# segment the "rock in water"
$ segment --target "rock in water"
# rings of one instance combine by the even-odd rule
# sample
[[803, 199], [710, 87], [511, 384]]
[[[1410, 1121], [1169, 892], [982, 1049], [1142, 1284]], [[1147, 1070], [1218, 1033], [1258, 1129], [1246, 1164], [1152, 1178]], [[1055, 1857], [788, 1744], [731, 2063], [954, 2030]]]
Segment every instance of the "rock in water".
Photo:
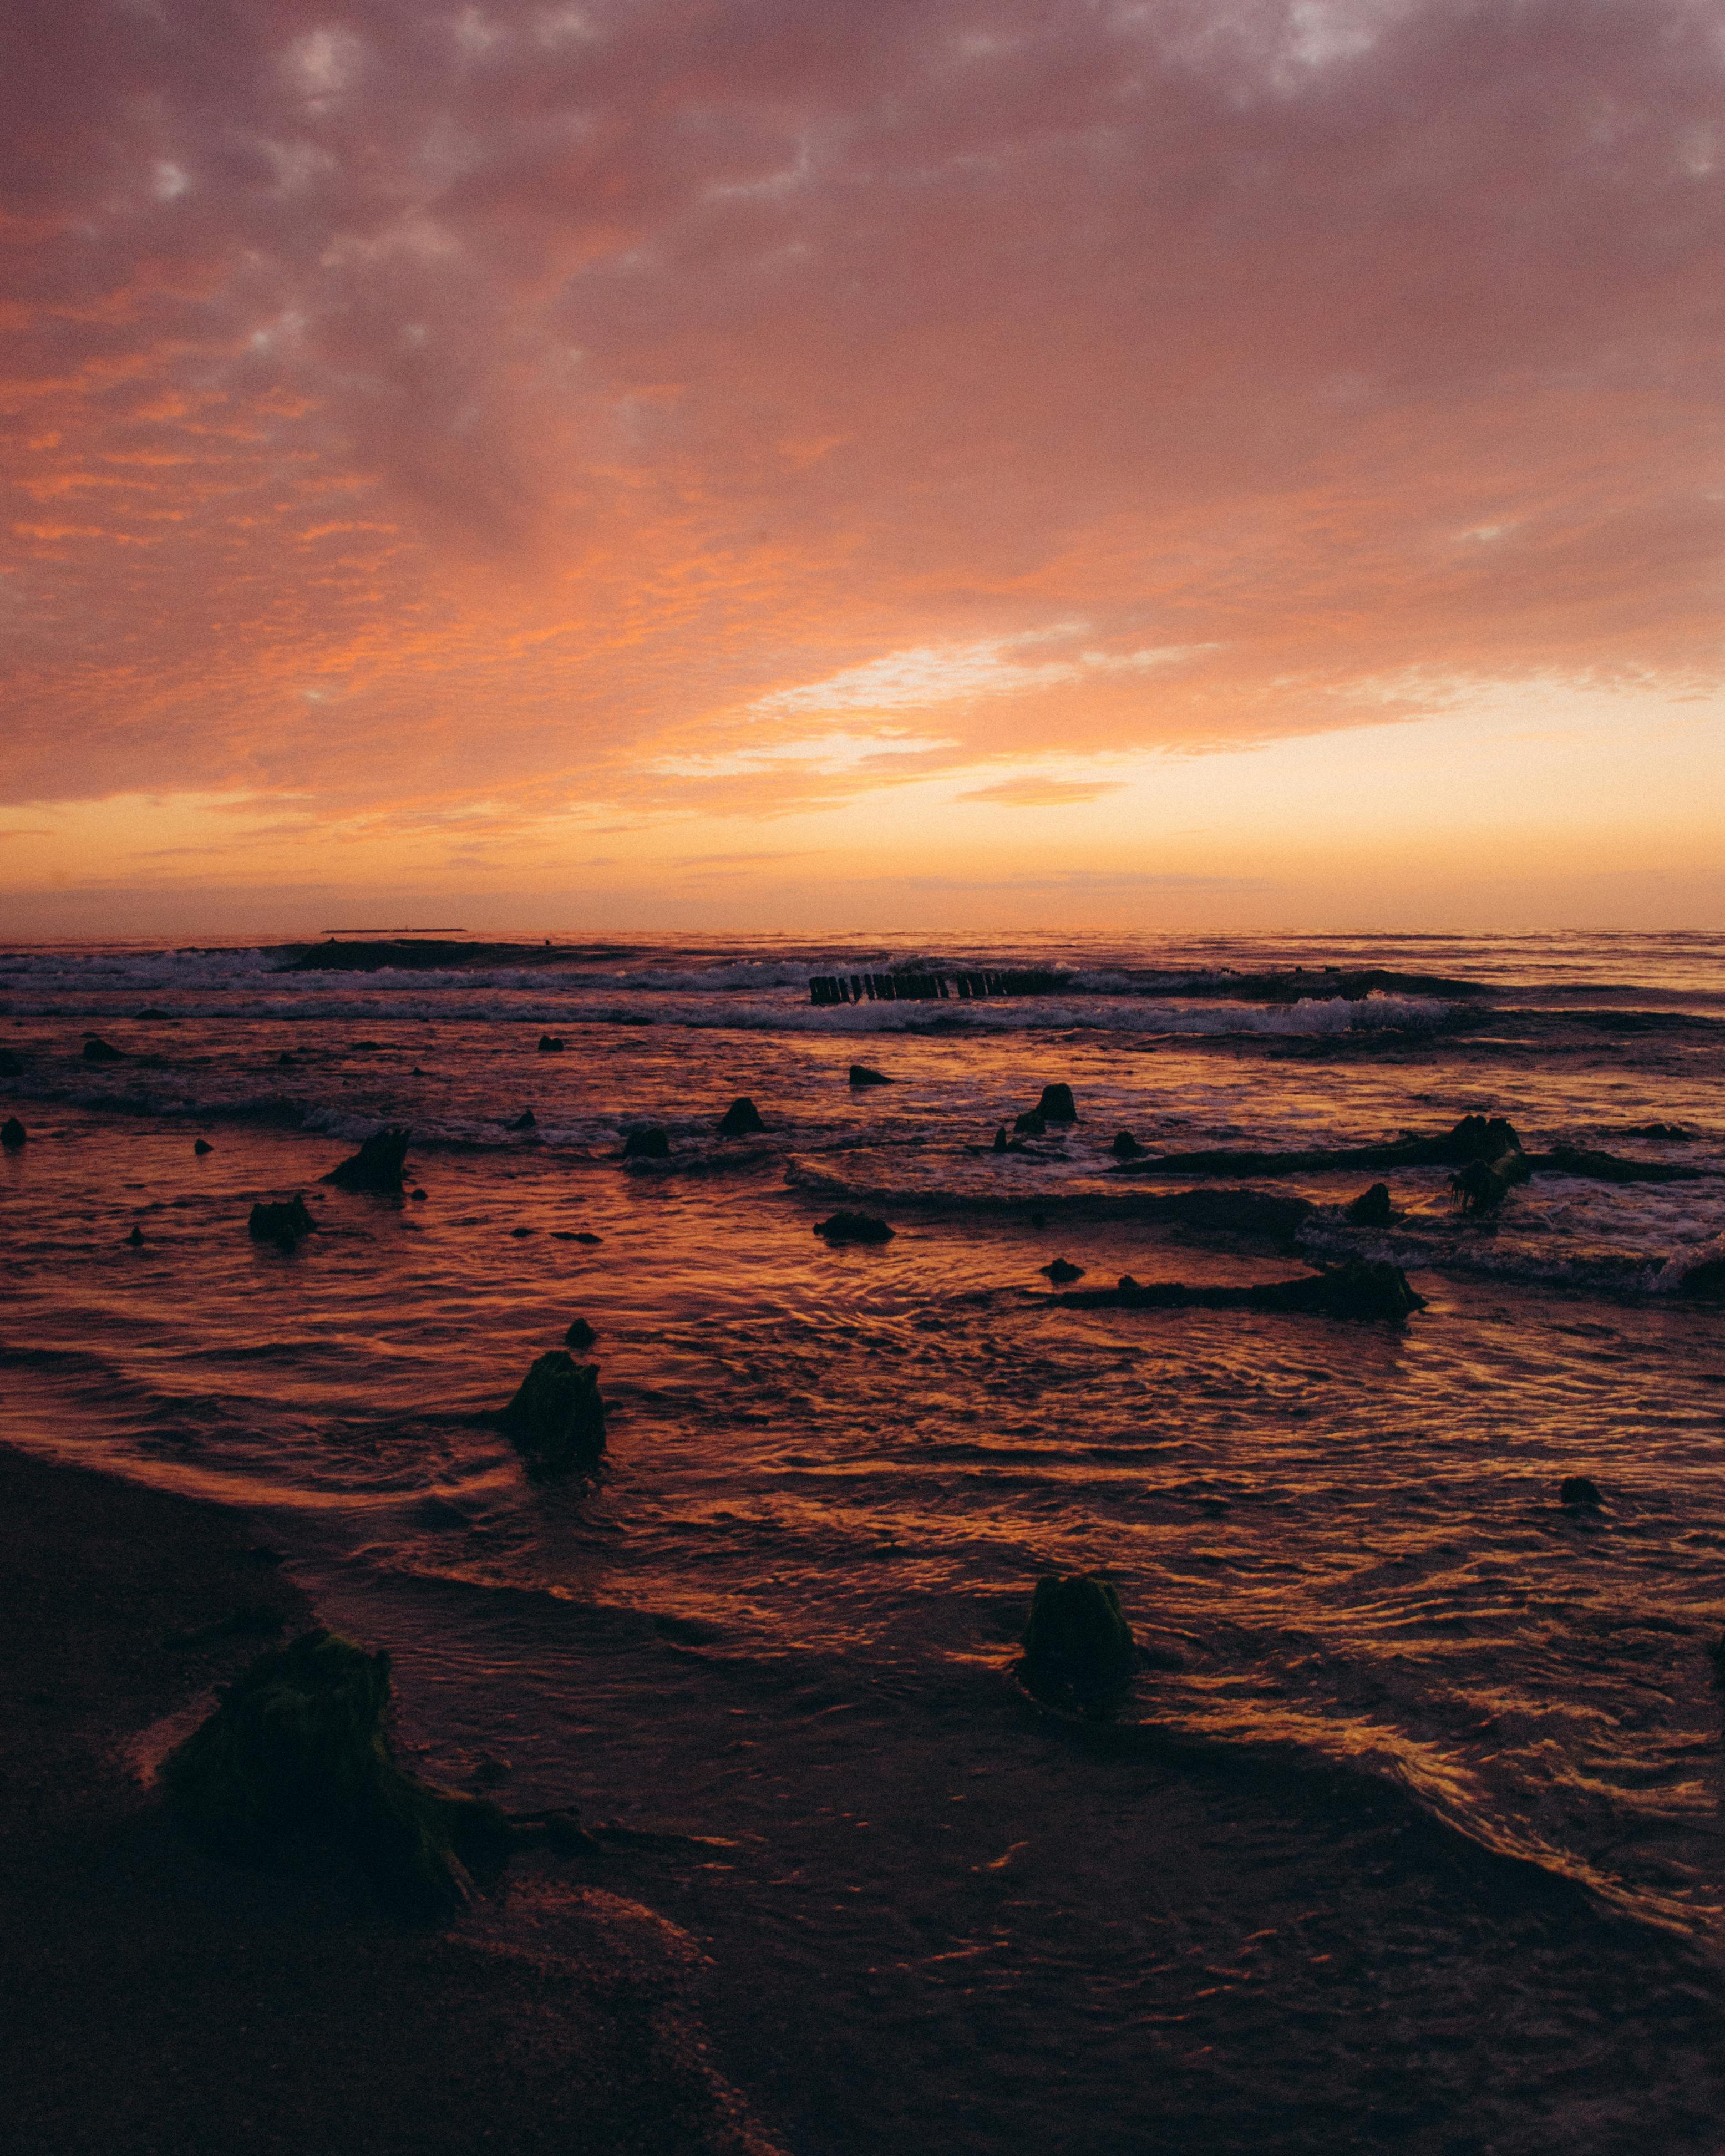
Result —
[[593, 1345], [597, 1337], [594, 1328], [588, 1320], [578, 1317], [570, 1323], [565, 1336], [565, 1345], [572, 1349], [583, 1349]]
[[659, 1127], [640, 1127], [627, 1132], [621, 1153], [622, 1159], [668, 1159], [671, 1154], [668, 1134]]
[[852, 1087], [863, 1088], [888, 1085], [896, 1082], [873, 1068], [854, 1063], [850, 1068], [848, 1082]]
[[595, 1466], [605, 1448], [605, 1409], [597, 1386], [597, 1366], [577, 1363], [566, 1350], [557, 1348], [538, 1357], [501, 1416], [501, 1424], [535, 1473], [551, 1474]]
[[857, 1211], [841, 1209], [814, 1226], [813, 1232], [831, 1243], [883, 1244], [892, 1238], [895, 1231], [883, 1220]]
[[1083, 1277], [1086, 1270], [1061, 1257], [1040, 1269], [1055, 1286], [1063, 1286]]
[[82, 1050], [83, 1060], [92, 1063], [113, 1063], [125, 1059], [125, 1052], [116, 1048], [99, 1037], [92, 1035], [85, 1039]]
[[766, 1127], [752, 1101], [747, 1097], [737, 1097], [718, 1123], [718, 1133], [721, 1137], [730, 1137], [757, 1134], [764, 1132]]
[[501, 1867], [508, 1840], [507, 1825], [494, 1805], [432, 1788], [398, 1767], [392, 1756], [382, 1724], [390, 1694], [389, 1656], [370, 1653], [321, 1628], [258, 1657], [228, 1689], [220, 1707], [164, 1762], [161, 1779], [171, 1805], [198, 1839], [223, 1855], [254, 1862], [306, 1841], [339, 1850], [356, 1861], [378, 1894], [398, 1915], [417, 1922], [446, 1922], [472, 1900], [474, 1871], [490, 1875]]
[[1037, 1110], [1047, 1122], [1075, 1122], [1079, 1120], [1070, 1086], [1065, 1082], [1045, 1086]]
[[253, 1239], [273, 1243], [285, 1250], [293, 1250], [302, 1236], [314, 1230], [316, 1224], [301, 1196], [297, 1194], [291, 1200], [277, 1202], [260, 1201], [252, 1206], [247, 1228]]
[[1603, 1505], [1603, 1496], [1598, 1486], [1590, 1478], [1578, 1476], [1566, 1478], [1560, 1484], [1559, 1502], [1564, 1507], [1574, 1510], [1597, 1511]]
[[1145, 1150], [1130, 1131], [1121, 1130], [1112, 1140], [1110, 1150], [1117, 1159], [1125, 1160], [1138, 1157]]
[[0, 1048], [0, 1076], [13, 1077], [22, 1075], [24, 1069], [23, 1060], [13, 1051], [8, 1049]]
[[1394, 1214], [1389, 1190], [1386, 1183], [1375, 1183], [1345, 1208], [1346, 1216], [1351, 1221], [1362, 1225], [1379, 1226], [1389, 1224]]
[[530, 1108], [524, 1111], [521, 1116], [506, 1124], [506, 1127], [511, 1131], [517, 1132], [531, 1130], [536, 1127], [536, 1117]]
[[145, 1239], [141, 1226], [134, 1225], [126, 1241], [133, 1247], [142, 1247]]
[[559, 1054], [564, 1052], [565, 1044], [561, 1037], [543, 1034], [539, 1039], [536, 1052], [542, 1054]]
[[212, 1144], [205, 1139], [200, 1137], [194, 1142], [194, 1154], [200, 1157], [209, 1154], [213, 1149]]
[[3, 1125], [0, 1125], [0, 1146], [8, 1151], [14, 1151], [22, 1147], [27, 1141], [28, 1132], [21, 1121], [15, 1116], [8, 1117]]
[[1004, 1125], [997, 1127], [992, 1144], [992, 1150], [996, 1152], [1006, 1152], [1009, 1149], [1009, 1141]]
[[1014, 1128], [1016, 1132], [1031, 1136], [1040, 1137], [1045, 1134], [1046, 1127], [1045, 1119], [1039, 1109], [1023, 1112], [1015, 1118]]
[[1032, 1691], [1081, 1706], [1102, 1704], [1124, 1690], [1138, 1661], [1132, 1634], [1113, 1585], [1095, 1574], [1050, 1574], [1038, 1581], [1024, 1636], [1024, 1681]]
[[403, 1187], [403, 1168], [410, 1135], [408, 1126], [388, 1126], [365, 1140], [359, 1151], [321, 1178], [352, 1192], [400, 1193]]

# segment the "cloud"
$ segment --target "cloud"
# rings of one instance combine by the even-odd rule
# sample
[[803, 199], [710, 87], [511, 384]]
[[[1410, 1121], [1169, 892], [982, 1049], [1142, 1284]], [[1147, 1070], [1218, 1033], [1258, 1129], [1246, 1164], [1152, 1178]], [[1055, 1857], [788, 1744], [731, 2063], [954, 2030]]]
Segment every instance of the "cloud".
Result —
[[352, 0], [333, 18], [300, 0], [65, 0], [21, 13], [0, 95], [0, 260], [8, 357], [0, 385], [0, 603], [8, 645], [6, 798], [21, 802], [173, 789], [304, 797], [317, 814], [546, 816], [584, 799], [620, 814], [776, 812], [918, 773], [1009, 772], [972, 798], [1053, 804], [1039, 760], [1267, 741], [1437, 708], [1459, 683], [1532, 678], [1694, 684], [1719, 678], [1717, 427], [1725, 40], [1698, 0], [1101, 0], [1086, 8], [953, 0], [596, 1], [495, 0], [485, 8]]
[[1126, 781], [1074, 781], [1030, 773], [982, 788], [968, 789], [957, 796], [959, 800], [981, 802], [1020, 808], [1058, 807], [1087, 802], [1122, 788]]

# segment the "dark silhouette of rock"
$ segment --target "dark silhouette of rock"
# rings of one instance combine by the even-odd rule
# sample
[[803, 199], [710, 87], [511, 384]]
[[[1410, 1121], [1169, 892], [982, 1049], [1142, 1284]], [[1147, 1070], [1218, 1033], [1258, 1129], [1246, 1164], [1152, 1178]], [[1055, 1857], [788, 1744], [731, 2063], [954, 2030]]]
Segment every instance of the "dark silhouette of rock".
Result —
[[1037, 1110], [1047, 1122], [1075, 1122], [1079, 1120], [1070, 1086], [1061, 1081], [1044, 1086]]
[[605, 1409], [597, 1387], [597, 1366], [576, 1363], [565, 1349], [555, 1349], [538, 1357], [500, 1417], [501, 1424], [534, 1473], [548, 1475], [594, 1466], [605, 1450]]
[[421, 1187], [415, 1187], [409, 1194], [410, 1199], [414, 1202], [426, 1202], [428, 1196], [426, 1190]]
[[341, 1163], [321, 1179], [352, 1192], [400, 1193], [403, 1187], [403, 1168], [411, 1132], [407, 1126], [387, 1126], [363, 1142], [359, 1152]]
[[815, 1225], [813, 1232], [831, 1243], [882, 1244], [891, 1239], [895, 1231], [883, 1220], [858, 1211], [841, 1209]]
[[853, 1064], [850, 1068], [848, 1082], [852, 1087], [865, 1088], [889, 1085], [896, 1081], [877, 1070], [860, 1064]]
[[1380, 1182], [1373, 1184], [1345, 1208], [1346, 1217], [1350, 1220], [1361, 1225], [1380, 1226], [1389, 1224], [1394, 1214], [1388, 1185]]
[[508, 1779], [513, 1770], [511, 1761], [485, 1753], [476, 1761], [469, 1778], [477, 1787], [495, 1787]]
[[1110, 1149], [1117, 1160], [1125, 1160], [1137, 1158], [1145, 1150], [1130, 1131], [1121, 1130], [1111, 1142]]
[[565, 1343], [570, 1349], [583, 1349], [593, 1345], [597, 1337], [594, 1328], [588, 1320], [578, 1317], [570, 1323], [565, 1336]]
[[367, 1052], [381, 1050], [382, 1043], [370, 1038], [361, 1038], [350, 1044], [351, 1050], [355, 1052]]
[[670, 1158], [670, 1147], [668, 1135], [662, 1128], [656, 1127], [641, 1127], [629, 1131], [625, 1136], [621, 1156], [624, 1160], [639, 1159], [663, 1160]]
[[136, 1018], [138, 1022], [169, 1020], [173, 1014], [164, 1009], [155, 1007], [148, 1007], [136, 1013]]
[[1023, 1637], [1024, 1657], [1020, 1671], [1028, 1688], [1045, 1697], [1079, 1706], [1099, 1707], [1123, 1691], [1137, 1666], [1137, 1655], [1132, 1634], [1113, 1585], [1095, 1574], [1047, 1574], [1038, 1581]]
[[293, 1065], [296, 1060], [293, 1053], [284, 1050], [278, 1055], [277, 1061], [280, 1065]]
[[717, 1126], [718, 1134], [724, 1138], [752, 1135], [764, 1132], [766, 1127], [752, 1101], [744, 1096], [734, 1101]]
[[200, 1157], [208, 1154], [213, 1150], [213, 1144], [205, 1139], [199, 1137], [194, 1142], [194, 1154]]
[[506, 1125], [506, 1129], [516, 1132], [531, 1130], [536, 1127], [536, 1117], [530, 1108], [526, 1110], [517, 1117]]
[[134, 1225], [126, 1239], [127, 1243], [135, 1247], [141, 1246], [145, 1240], [141, 1226]]
[[17, 1151], [27, 1142], [28, 1133], [25, 1127], [18, 1118], [13, 1116], [8, 1118], [3, 1125], [0, 1125], [0, 1146], [8, 1151]]
[[1040, 1137], [1045, 1134], [1046, 1127], [1045, 1119], [1039, 1110], [1024, 1111], [1015, 1118], [1014, 1127], [1014, 1132], [1029, 1136]]
[[292, 1250], [304, 1235], [315, 1230], [316, 1224], [301, 1196], [297, 1194], [287, 1201], [259, 1201], [253, 1204], [248, 1220], [248, 1231], [254, 1240], [272, 1242], [281, 1249]]
[[1085, 1269], [1076, 1265], [1061, 1257], [1040, 1269], [1055, 1286], [1064, 1286], [1085, 1276]]
[[516, 1240], [527, 1239], [537, 1232], [531, 1226], [521, 1226], [511, 1230], [511, 1238]]
[[1631, 1127], [1628, 1134], [1668, 1142], [1692, 1142], [1695, 1134], [1681, 1125], [1669, 1122], [1656, 1122], [1637, 1127]]
[[1481, 1145], [1490, 1143], [1495, 1133], [1500, 1148], [1494, 1153], [1480, 1151], [1450, 1178], [1450, 1187], [1463, 1212], [1476, 1215], [1495, 1211], [1513, 1186], [1528, 1179], [1532, 1167], [1507, 1122], [1495, 1119], [1488, 1125]]
[[572, 1239], [584, 1245], [597, 1245], [602, 1242], [603, 1239], [599, 1235], [590, 1231], [578, 1231]]
[[85, 1039], [82, 1051], [83, 1060], [91, 1063], [112, 1063], [126, 1059], [126, 1052], [116, 1048], [98, 1036], [91, 1035]]
[[171, 1806], [197, 1839], [219, 1854], [249, 1862], [268, 1861], [290, 1846], [310, 1844], [338, 1850], [355, 1861], [392, 1912], [413, 1922], [446, 1922], [475, 1898], [474, 1873], [492, 1876], [502, 1865], [510, 1835], [502, 1815], [482, 1799], [439, 1791], [403, 1770], [393, 1759], [384, 1727], [390, 1689], [388, 1656], [368, 1653], [321, 1628], [259, 1656], [228, 1688], [218, 1709], [164, 1762], [161, 1779]]
[[8, 1049], [0, 1048], [0, 1077], [15, 1077], [23, 1075], [24, 1065], [22, 1059], [13, 1051]]
[[560, 1054], [565, 1051], [565, 1044], [562, 1038], [542, 1034], [538, 1041], [536, 1052], [542, 1054]]
[[1004, 1126], [997, 1127], [991, 1149], [996, 1152], [1004, 1152], [1009, 1150], [1009, 1139]]
[[1383, 1261], [1351, 1259], [1301, 1279], [1242, 1287], [1190, 1286], [1176, 1282], [1139, 1284], [1127, 1275], [1117, 1288], [1070, 1291], [1053, 1299], [1064, 1306], [1090, 1308], [1162, 1309], [1183, 1308], [1246, 1309], [1399, 1322], [1426, 1306], [1424, 1299], [1413, 1291], [1401, 1269]]
[[1566, 1509], [1593, 1511], [1599, 1509], [1603, 1502], [1602, 1494], [1598, 1486], [1589, 1477], [1578, 1476], [1566, 1478], [1560, 1484], [1559, 1502]]

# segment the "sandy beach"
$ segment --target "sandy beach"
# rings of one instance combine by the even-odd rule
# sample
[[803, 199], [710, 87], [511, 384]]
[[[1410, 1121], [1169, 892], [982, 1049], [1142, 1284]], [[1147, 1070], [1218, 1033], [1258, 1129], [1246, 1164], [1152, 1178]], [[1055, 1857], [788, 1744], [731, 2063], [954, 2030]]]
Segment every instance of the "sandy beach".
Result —
[[[246, 1871], [201, 1856], [176, 1830], [139, 1779], [139, 1738], [167, 1717], [182, 1720], [255, 1653], [270, 1614], [293, 1630], [311, 1614], [242, 1515], [0, 1450], [0, 1517], [6, 1522], [0, 1609], [6, 1639], [0, 1828], [5, 1837], [4, 2147], [17, 2156], [198, 2156], [198, 2152], [337, 2151], [352, 2156], [472, 2150], [688, 2152], [768, 2156], [773, 2147], [716, 2071], [686, 1999], [692, 1948], [672, 1928], [614, 1892], [517, 1864], [508, 1897], [442, 1937], [403, 1931], [367, 1907], [355, 1880], [308, 1868], [283, 1876]], [[245, 1611], [258, 1630], [177, 1647], [163, 1644], [228, 1620]]]

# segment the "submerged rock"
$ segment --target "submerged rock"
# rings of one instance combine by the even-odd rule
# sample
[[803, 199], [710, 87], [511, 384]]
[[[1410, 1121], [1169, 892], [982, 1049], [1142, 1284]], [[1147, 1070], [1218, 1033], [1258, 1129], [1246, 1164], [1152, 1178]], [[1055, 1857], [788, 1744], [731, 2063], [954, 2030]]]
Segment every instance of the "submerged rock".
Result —
[[1038, 1581], [1023, 1637], [1022, 1675], [1028, 1688], [1043, 1695], [1081, 1705], [1099, 1706], [1124, 1690], [1137, 1663], [1134, 1638], [1113, 1585], [1096, 1574], [1047, 1574]]
[[210, 1153], [213, 1149], [211, 1142], [199, 1137], [194, 1142], [193, 1151], [195, 1155], [201, 1157]]
[[0, 1147], [8, 1151], [14, 1151], [22, 1147], [27, 1142], [28, 1133], [25, 1127], [18, 1118], [11, 1116], [0, 1127]]
[[1058, 1258], [1040, 1270], [1056, 1286], [1063, 1286], [1085, 1276], [1085, 1269], [1076, 1265], [1062, 1258]]
[[1394, 1214], [1388, 1185], [1380, 1182], [1373, 1184], [1344, 1208], [1348, 1220], [1362, 1225], [1379, 1226], [1389, 1224]]
[[875, 1070], [859, 1064], [853, 1064], [850, 1068], [848, 1082], [852, 1087], [863, 1088], [889, 1085], [896, 1081]]
[[126, 1239], [126, 1243], [134, 1247], [141, 1247], [146, 1240], [141, 1226], [134, 1225]]
[[894, 1231], [884, 1220], [858, 1211], [841, 1209], [814, 1226], [813, 1232], [831, 1243], [882, 1244], [893, 1238]]
[[565, 1051], [565, 1043], [561, 1037], [542, 1034], [538, 1040], [536, 1052], [542, 1054], [560, 1054]]
[[1023, 1112], [1015, 1118], [1014, 1130], [1019, 1133], [1037, 1137], [1045, 1135], [1047, 1122], [1039, 1109]]
[[1070, 1291], [1056, 1298], [1062, 1306], [1077, 1308], [1170, 1309], [1182, 1308], [1245, 1309], [1399, 1322], [1425, 1306], [1425, 1301], [1412, 1289], [1401, 1269], [1385, 1261], [1351, 1259], [1301, 1279], [1245, 1286], [1196, 1286], [1178, 1282], [1140, 1283], [1127, 1274], [1116, 1288]]
[[572, 1349], [582, 1349], [591, 1346], [596, 1339], [595, 1329], [588, 1321], [578, 1317], [572, 1322], [565, 1332], [565, 1345]]
[[112, 1063], [126, 1059], [126, 1053], [97, 1036], [91, 1035], [85, 1039], [82, 1050], [83, 1060], [90, 1063]]
[[1110, 1149], [1117, 1159], [1123, 1160], [1134, 1158], [1142, 1154], [1144, 1149], [1131, 1132], [1122, 1128], [1112, 1140]]
[[725, 1138], [764, 1132], [766, 1127], [752, 1101], [746, 1096], [741, 1096], [734, 1101], [717, 1126], [718, 1134]]
[[1630, 1127], [1629, 1134], [1660, 1141], [1671, 1142], [1692, 1141], [1695, 1134], [1684, 1126], [1670, 1122], [1655, 1122], [1640, 1126]]
[[197, 1839], [222, 1855], [248, 1861], [270, 1861], [297, 1845], [331, 1847], [355, 1862], [393, 1912], [413, 1922], [446, 1922], [474, 1898], [474, 1872], [488, 1875], [501, 1866], [510, 1834], [501, 1813], [485, 1801], [437, 1789], [403, 1770], [392, 1756], [382, 1722], [391, 1692], [388, 1654], [372, 1655], [338, 1635], [320, 1628], [260, 1656], [233, 1683], [218, 1710], [165, 1760], [161, 1779], [171, 1805]]
[[605, 1409], [597, 1387], [598, 1366], [578, 1363], [565, 1349], [555, 1349], [538, 1357], [500, 1417], [501, 1425], [536, 1474], [552, 1474], [594, 1466], [606, 1448]]
[[1604, 1502], [1602, 1494], [1597, 1485], [1588, 1476], [1576, 1476], [1565, 1478], [1559, 1486], [1559, 1502], [1566, 1508], [1573, 1510], [1597, 1511]]
[[23, 1061], [13, 1050], [0, 1048], [0, 1076], [13, 1077], [23, 1075], [24, 1068]]
[[1075, 1122], [1079, 1120], [1070, 1086], [1063, 1082], [1058, 1082], [1044, 1086], [1037, 1110], [1047, 1122]]
[[536, 1119], [533, 1111], [530, 1108], [526, 1110], [516, 1118], [508, 1122], [505, 1127], [511, 1132], [528, 1131], [536, 1127]]
[[640, 1159], [664, 1160], [670, 1158], [670, 1147], [668, 1134], [660, 1127], [643, 1126], [629, 1131], [625, 1136], [621, 1153], [623, 1160]]
[[403, 1188], [403, 1168], [411, 1132], [407, 1126], [388, 1126], [364, 1141], [358, 1152], [341, 1163], [321, 1179], [349, 1191], [398, 1194]]
[[292, 1250], [304, 1235], [314, 1230], [316, 1224], [301, 1196], [298, 1194], [288, 1201], [260, 1201], [254, 1204], [248, 1219], [248, 1231], [253, 1239], [273, 1243], [281, 1249]]
[[1004, 1152], [1009, 1150], [1009, 1142], [1007, 1132], [1004, 1125], [997, 1127], [992, 1144], [992, 1150], [996, 1152]]

